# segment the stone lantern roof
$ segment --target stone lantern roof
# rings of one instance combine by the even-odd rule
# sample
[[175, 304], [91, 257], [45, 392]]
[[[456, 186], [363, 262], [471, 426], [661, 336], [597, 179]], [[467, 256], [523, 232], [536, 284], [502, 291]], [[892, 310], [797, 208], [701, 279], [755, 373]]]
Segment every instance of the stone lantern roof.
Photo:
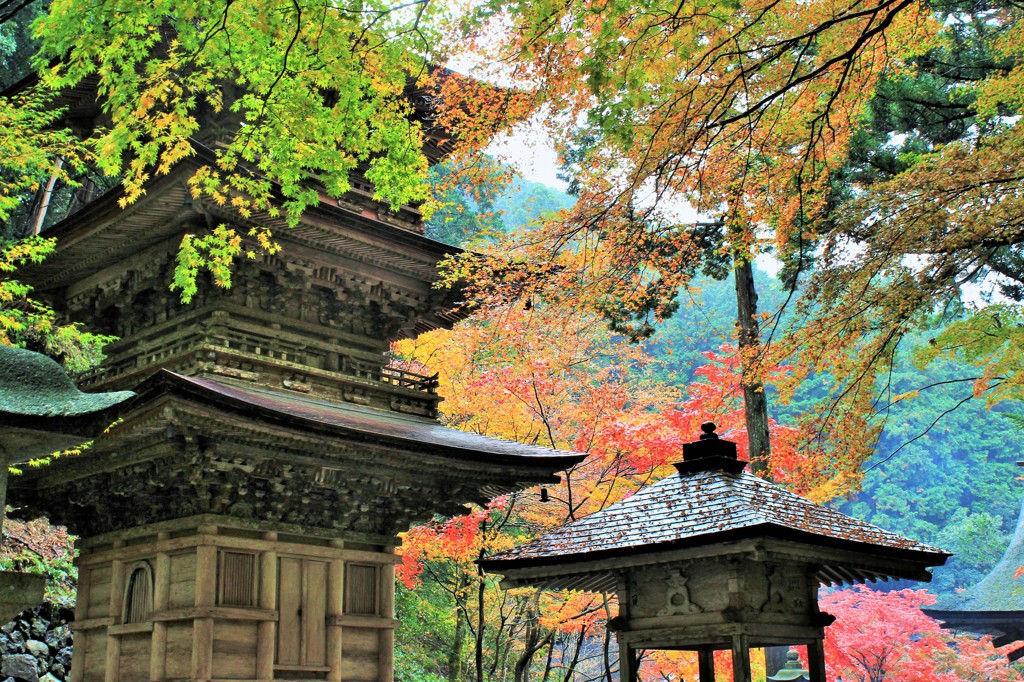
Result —
[[10, 463], [26, 460], [78, 445], [96, 436], [113, 421], [117, 411], [135, 394], [129, 391], [102, 393], [84, 393], [79, 391], [58, 363], [44, 355], [24, 349], [0, 345], [0, 425], [4, 432], [0, 445], [0, 451]]
[[776, 675], [767, 677], [766, 679], [779, 682], [785, 682], [797, 680], [809, 680], [809, 671], [803, 667], [799, 659], [799, 655], [796, 651], [790, 650], [787, 654], [787, 661], [782, 669], [777, 672]]
[[[0, 345], [0, 529], [3, 523], [6, 501], [6, 488], [9, 465], [49, 454], [78, 445], [93, 438], [109, 425], [134, 393], [126, 391], [111, 393], [88, 394], [79, 391], [59, 364], [47, 356], [24, 349]], [[20, 573], [2, 572], [0, 576], [0, 622], [6, 622], [23, 610], [43, 601], [44, 576]]]

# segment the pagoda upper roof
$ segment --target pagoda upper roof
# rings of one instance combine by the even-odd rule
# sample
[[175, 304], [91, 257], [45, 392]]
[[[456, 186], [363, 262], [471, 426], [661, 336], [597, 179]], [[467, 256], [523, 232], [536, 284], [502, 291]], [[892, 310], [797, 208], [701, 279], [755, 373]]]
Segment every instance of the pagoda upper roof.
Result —
[[[44, 290], [70, 285], [159, 243], [195, 230], [200, 216], [208, 216], [218, 222], [246, 223], [231, 207], [218, 206], [211, 201], [193, 200], [186, 179], [200, 165], [214, 163], [213, 151], [196, 143], [195, 155], [180, 163], [167, 174], [151, 179], [147, 184], [145, 194], [132, 204], [122, 207], [123, 190], [118, 186], [45, 231], [44, 236], [58, 238], [58, 249], [41, 263], [27, 270], [23, 278]], [[325, 195], [319, 204], [306, 210], [297, 226], [289, 227], [284, 218], [255, 213], [248, 222], [272, 229], [277, 240], [306, 246], [423, 282], [433, 282], [438, 278], [437, 261], [460, 250], [417, 233], [393, 218], [385, 211], [358, 210]]]
[[[709, 465], [701, 470], [673, 474], [621, 501], [523, 545], [480, 562], [488, 570], [515, 578], [533, 568], [553, 576], [595, 570], [601, 560], [627, 557], [638, 564], [658, 562], [657, 555], [696, 548], [723, 547], [722, 554], [728, 554], [727, 546], [742, 541], [769, 538], [808, 548], [823, 567], [818, 576], [822, 583], [844, 584], [894, 576], [925, 578], [924, 567], [943, 564], [950, 554], [815, 503], [745, 471], [736, 472]], [[831, 551], [843, 557], [833, 562], [825, 559]], [[878, 556], [892, 561], [876, 563]]]

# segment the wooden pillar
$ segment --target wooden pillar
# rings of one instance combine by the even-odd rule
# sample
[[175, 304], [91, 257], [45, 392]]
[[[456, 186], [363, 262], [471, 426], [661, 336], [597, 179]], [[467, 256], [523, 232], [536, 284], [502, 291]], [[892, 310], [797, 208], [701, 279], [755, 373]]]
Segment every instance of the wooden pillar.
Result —
[[[342, 678], [342, 657], [343, 629], [336, 619], [343, 614], [344, 576], [344, 561], [338, 557], [331, 561], [328, 574], [327, 611], [328, 622], [327, 631], [327, 661], [330, 668], [327, 678], [329, 682], [340, 682]], [[344, 542], [340, 540], [331, 540], [330, 545], [336, 548], [343, 548]]]
[[732, 636], [732, 649], [733, 671], [734, 682], [752, 682], [749, 646], [748, 637], [744, 634], [736, 634]]
[[[108, 613], [115, 624], [120, 624], [122, 619], [122, 605], [125, 580], [123, 559], [114, 559], [111, 564], [111, 582], [108, 609]], [[108, 633], [106, 645], [106, 656], [104, 670], [104, 682], [116, 682], [119, 678], [120, 646], [120, 638]], [[116, 549], [123, 547], [123, 541], [114, 541], [111, 545]]]
[[637, 682], [638, 678], [635, 650], [626, 643], [620, 632], [617, 636], [619, 655], [619, 680], [622, 682]]
[[707, 647], [703, 647], [697, 650], [698, 658], [698, 676], [699, 682], [715, 682], [714, 659], [714, 649]]
[[[217, 547], [211, 544], [199, 544], [196, 549], [195, 607], [213, 607], [216, 601]], [[191, 668], [191, 679], [195, 681], [209, 680], [212, 676], [214, 619], [207, 617], [193, 619], [193, 644]], [[215, 526], [201, 526], [196, 530], [203, 536], [216, 534], [217, 530]], [[203, 537], [200, 543], [207, 543], [207, 538]]]
[[[75, 614], [75, 622], [81, 622], [90, 617], [88, 605], [92, 574], [90, 569], [81, 563], [87, 554], [87, 550], [82, 549], [76, 562], [78, 566], [78, 575]], [[81, 631], [75, 635], [80, 641], [79, 648], [72, 648], [72, 663], [69, 682], [83, 682], [84, 678], [86, 665], [85, 654], [87, 646], [86, 639], [95, 636], [93, 632]]]
[[[379, 682], [393, 682], [394, 676], [394, 630], [388, 626], [379, 629]], [[394, 617], [395, 573], [394, 563], [388, 563], [381, 566], [380, 573], [380, 612], [381, 617], [390, 619]]]
[[[638, 675], [635, 652], [628, 644], [625, 639], [625, 633], [620, 630], [616, 632], [616, 639], [619, 655], [619, 682], [636, 682]], [[631, 599], [631, 583], [629, 570], [618, 573], [616, 592], [618, 596], [619, 619], [625, 623], [629, 622], [630, 615], [629, 607]]]
[[826, 675], [825, 660], [823, 644], [823, 639], [820, 638], [815, 640], [807, 646], [808, 654], [808, 665], [810, 682], [826, 682]]
[[[157, 552], [155, 560], [154, 575], [153, 612], [156, 613], [167, 609], [169, 604], [170, 584], [171, 579], [170, 570], [170, 557], [167, 552], [162, 550]], [[154, 621], [151, 642], [150, 675], [151, 682], [158, 682], [166, 678], [167, 623], [163, 621]], [[162, 532], [157, 535], [158, 542], [166, 542], [170, 537], [170, 533]]]
[[[276, 629], [277, 623], [273, 621], [261, 621], [258, 626], [257, 637], [256, 666], [256, 679], [261, 680], [269, 680], [274, 678], [274, 660], [276, 648]], [[262, 553], [260, 557], [260, 569], [259, 604], [261, 609], [272, 610], [278, 610], [278, 588], [278, 559], [276, 551], [269, 550]], [[276, 542], [278, 536], [277, 532], [268, 532], [263, 535], [264, 541]]]

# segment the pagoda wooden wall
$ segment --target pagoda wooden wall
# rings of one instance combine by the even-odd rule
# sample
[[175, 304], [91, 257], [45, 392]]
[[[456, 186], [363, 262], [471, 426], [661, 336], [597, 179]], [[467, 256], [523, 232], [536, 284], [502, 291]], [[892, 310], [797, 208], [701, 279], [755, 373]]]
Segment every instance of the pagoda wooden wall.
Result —
[[271, 531], [254, 531], [208, 523], [189, 528], [187, 523], [175, 531], [162, 524], [160, 531], [147, 535], [134, 528], [129, 539], [105, 538], [105, 543], [92, 543], [79, 558], [79, 588], [71, 682], [143, 682], [163, 680], [325, 680], [333, 682], [390, 682], [393, 677], [393, 638], [394, 554], [346, 547], [344, 541], [291, 536]]

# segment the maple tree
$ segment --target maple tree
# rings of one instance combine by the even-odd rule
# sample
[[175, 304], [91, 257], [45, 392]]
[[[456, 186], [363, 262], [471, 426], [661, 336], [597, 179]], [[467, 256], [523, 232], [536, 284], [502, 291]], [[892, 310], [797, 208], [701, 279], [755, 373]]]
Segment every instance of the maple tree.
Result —
[[[36, 74], [11, 95], [0, 98], [0, 150], [6, 160], [0, 179], [0, 219], [4, 221], [26, 192], [37, 191], [53, 177], [70, 184], [85, 162], [103, 174], [123, 181], [122, 207], [139, 199], [149, 181], [204, 147], [214, 160], [201, 165], [188, 181], [194, 196], [235, 207], [245, 227], [224, 224], [184, 238], [174, 283], [186, 300], [192, 297], [196, 273], [209, 269], [218, 285], [229, 285], [233, 259], [277, 248], [260, 219], [281, 217], [292, 223], [323, 195], [339, 197], [351, 187], [351, 173], [360, 172], [373, 186], [376, 197], [393, 208], [429, 199], [426, 127], [434, 125], [409, 97], [412, 89], [431, 91], [448, 47], [459, 43], [445, 32], [455, 28], [448, 5], [426, 0], [395, 4], [373, 0], [348, 7], [325, 1], [255, 0], [130, 3], [53, 0], [31, 28], [39, 49], [33, 60]], [[95, 92], [104, 111], [95, 129], [73, 129], [62, 118], [57, 93], [75, 87]], [[449, 79], [450, 100], [471, 96], [479, 107], [490, 91], [459, 79]], [[31, 2], [4, 0], [0, 5], [0, 24], [14, 20]], [[468, 124], [461, 124], [462, 140], [479, 145]], [[493, 106], [508, 109], [508, 97], [491, 93]]]
[[971, 636], [957, 635], [941, 628], [938, 622], [924, 614], [919, 608], [935, 603], [935, 597], [922, 590], [875, 591], [865, 586], [857, 586], [851, 589], [833, 590], [819, 598], [820, 607], [838, 618], [826, 631], [825, 643], [827, 674], [830, 682], [840, 678], [860, 682], [880, 682], [897, 679], [909, 682], [957, 682], [963, 680], [1011, 681], [1023, 678], [992, 646], [990, 638], [977, 639]]
[[[718, 274], [731, 267], [743, 282], [738, 334], [744, 379], [749, 425], [757, 470], [766, 469], [764, 371], [784, 358], [795, 367], [794, 382], [825, 374], [833, 380], [831, 400], [805, 424], [807, 444], [846, 461], [834, 478], [835, 491], [850, 490], [878, 432], [879, 382], [908, 330], [929, 324], [935, 311], [962, 312], [961, 286], [994, 273], [1019, 278], [1019, 208], [1020, 8], [1014, 3], [857, 2], [765, 2], [669, 4], [519, 1], [484, 3], [473, 16], [472, 48], [501, 78], [533, 96], [536, 116], [545, 121], [573, 172], [579, 200], [572, 212], [510, 243], [501, 258], [481, 266], [491, 286], [501, 283], [511, 295], [539, 286], [503, 267], [509, 251], [528, 262], [556, 262], [558, 268], [535, 268], [531, 275], [606, 315], [617, 330], [642, 337], [675, 310], [677, 293], [699, 269]], [[1013, 392], [1014, 343], [977, 339], [1014, 316], [981, 314], [935, 338], [937, 350], [979, 365], [977, 391], [998, 399]], [[798, 315], [766, 317], [755, 307], [749, 261], [764, 251], [780, 258]], [[886, 133], [915, 139], [900, 155], [886, 149]], [[680, 208], [683, 201], [713, 220], [695, 224]], [[586, 254], [569, 267], [559, 257], [566, 251]], [[838, 433], [861, 433], [856, 441], [833, 440]], [[881, 139], [866, 152], [864, 140], [871, 133]]]
[[[538, 296], [529, 306], [517, 302], [489, 307], [450, 331], [437, 331], [395, 343], [393, 352], [404, 367], [438, 375], [442, 420], [450, 426], [539, 445], [589, 453], [588, 459], [566, 472], [560, 484], [548, 486], [544, 497], [536, 489], [510, 495], [466, 516], [414, 528], [404, 537], [397, 576], [408, 590], [426, 582], [443, 590], [457, 614], [446, 659], [448, 679], [498, 679], [503, 671], [514, 679], [570, 678], [574, 671], [614, 671], [618, 665], [613, 636], [603, 625], [615, 610], [613, 595], [574, 593], [539, 593], [531, 588], [502, 592], [492, 576], [481, 574], [474, 561], [604, 507], [634, 492], [639, 486], [674, 471], [668, 464], [681, 458], [682, 443], [692, 441], [702, 422], [713, 417], [723, 432], [745, 445], [742, 404], [736, 398], [739, 381], [738, 358], [732, 348], [712, 355], [687, 396], [653, 378], [644, 349], [609, 331], [600, 316]], [[796, 441], [790, 431], [773, 423], [779, 457], [779, 476], [795, 478], [803, 462], [791, 445]]]
[[81, 371], [99, 363], [103, 357], [102, 349], [113, 337], [87, 332], [75, 323], [62, 323], [54, 310], [31, 296], [32, 288], [11, 277], [18, 267], [29, 262], [38, 262], [54, 249], [54, 240], [34, 237], [10, 243], [0, 240], [0, 344], [27, 347], [60, 359], [68, 370]]

